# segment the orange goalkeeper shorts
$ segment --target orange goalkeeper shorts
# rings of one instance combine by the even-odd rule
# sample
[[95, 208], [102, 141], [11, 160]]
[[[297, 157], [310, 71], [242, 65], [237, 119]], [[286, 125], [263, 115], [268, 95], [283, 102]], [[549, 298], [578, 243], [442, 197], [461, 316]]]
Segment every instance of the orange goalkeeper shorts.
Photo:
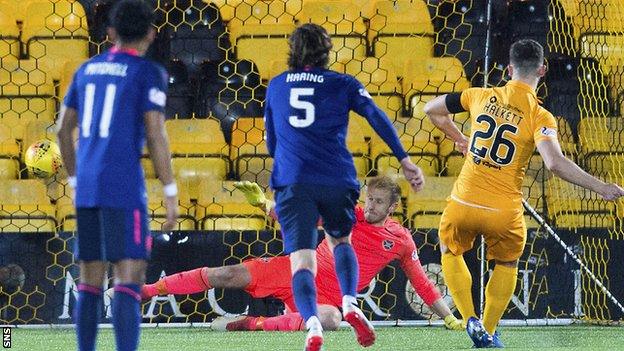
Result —
[[[254, 298], [274, 297], [283, 301], [289, 312], [298, 312], [296, 307], [292, 290], [292, 281], [290, 264], [290, 260], [288, 256], [270, 257], [256, 258], [243, 261], [243, 265], [248, 269], [252, 280], [244, 290], [250, 294]], [[326, 295], [323, 291], [317, 289], [317, 303], [321, 304], [336, 305]], [[322, 279], [323, 277], [317, 276], [316, 280]]]
[[439, 235], [441, 242], [455, 255], [460, 255], [472, 248], [476, 238], [480, 233], [484, 237], [487, 249], [487, 259], [493, 259], [504, 262], [510, 262], [519, 259], [523, 252], [526, 241], [526, 226], [522, 208], [512, 209], [498, 209], [485, 207], [468, 203], [456, 198], [449, 198], [440, 222]]

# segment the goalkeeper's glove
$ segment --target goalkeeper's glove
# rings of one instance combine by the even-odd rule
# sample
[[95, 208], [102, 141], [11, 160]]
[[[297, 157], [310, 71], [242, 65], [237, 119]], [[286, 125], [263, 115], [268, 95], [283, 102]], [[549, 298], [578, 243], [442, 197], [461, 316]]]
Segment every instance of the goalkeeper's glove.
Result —
[[242, 192], [246, 198], [247, 202], [253, 206], [262, 208], [266, 208], [267, 200], [262, 190], [257, 183], [248, 181], [234, 182], [234, 187]]
[[450, 330], [460, 330], [460, 331], [465, 329], [461, 322], [461, 320], [458, 320], [454, 315], [450, 314], [444, 318], [445, 327]]

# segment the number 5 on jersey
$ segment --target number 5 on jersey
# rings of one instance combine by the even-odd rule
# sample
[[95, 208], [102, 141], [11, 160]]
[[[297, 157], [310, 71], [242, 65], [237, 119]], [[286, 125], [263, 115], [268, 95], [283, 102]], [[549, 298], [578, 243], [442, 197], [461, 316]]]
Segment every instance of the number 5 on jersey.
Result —
[[303, 119], [296, 115], [291, 115], [289, 118], [289, 122], [293, 127], [298, 128], [302, 128], [309, 127], [315, 120], [315, 108], [314, 104], [308, 101], [301, 100], [301, 97], [314, 95], [314, 88], [292, 88], [290, 91], [290, 96], [289, 100], [291, 107], [305, 111], [305, 116]]

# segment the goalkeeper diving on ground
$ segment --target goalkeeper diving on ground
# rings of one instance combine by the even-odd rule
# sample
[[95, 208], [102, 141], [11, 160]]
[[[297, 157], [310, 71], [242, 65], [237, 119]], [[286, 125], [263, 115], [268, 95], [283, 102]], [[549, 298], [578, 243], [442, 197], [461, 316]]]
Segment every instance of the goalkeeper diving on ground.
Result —
[[[463, 330], [461, 322], [453, 315], [434, 284], [429, 280], [419, 260], [416, 246], [409, 231], [390, 217], [399, 204], [400, 188], [394, 180], [384, 175], [368, 180], [365, 204], [356, 208], [356, 222], [353, 228], [352, 242], [360, 268], [358, 291], [366, 288], [374, 277], [393, 260], [399, 260], [401, 267], [418, 294], [445, 323], [448, 329]], [[204, 267], [164, 277], [152, 284], [146, 284], [140, 293], [144, 300], [157, 295], [198, 293], [213, 288], [243, 289], [255, 298], [272, 297], [282, 300], [287, 310], [284, 315], [273, 317], [259, 317], [243, 316], [232, 318], [221, 317], [213, 322], [213, 329], [233, 331], [244, 330], [285, 331], [304, 330], [305, 324], [295, 305], [291, 285], [289, 256], [249, 259], [240, 264], [220, 267]], [[334, 258], [325, 238], [315, 251], [318, 261], [318, 274], [315, 279], [318, 286], [318, 296], [317, 300], [320, 320], [324, 330], [336, 330], [342, 319], [341, 310], [342, 298], [334, 266]], [[273, 203], [269, 201], [256, 183], [240, 182], [235, 186], [244, 193], [249, 203], [262, 208], [273, 217]]]

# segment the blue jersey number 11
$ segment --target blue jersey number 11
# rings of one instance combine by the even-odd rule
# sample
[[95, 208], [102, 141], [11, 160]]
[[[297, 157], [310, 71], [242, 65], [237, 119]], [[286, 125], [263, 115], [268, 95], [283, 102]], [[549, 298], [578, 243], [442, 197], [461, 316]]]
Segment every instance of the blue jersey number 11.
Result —
[[[104, 103], [100, 121], [99, 122], [99, 137], [104, 138], [108, 137], [112, 118], [113, 108], [116, 90], [116, 84], [107, 84], [105, 92]], [[87, 138], [91, 136], [91, 132], [90, 130], [93, 118], [93, 112], [96, 89], [95, 84], [91, 83], [85, 85], [85, 98], [83, 116], [81, 124], [81, 129], [82, 137]]]

